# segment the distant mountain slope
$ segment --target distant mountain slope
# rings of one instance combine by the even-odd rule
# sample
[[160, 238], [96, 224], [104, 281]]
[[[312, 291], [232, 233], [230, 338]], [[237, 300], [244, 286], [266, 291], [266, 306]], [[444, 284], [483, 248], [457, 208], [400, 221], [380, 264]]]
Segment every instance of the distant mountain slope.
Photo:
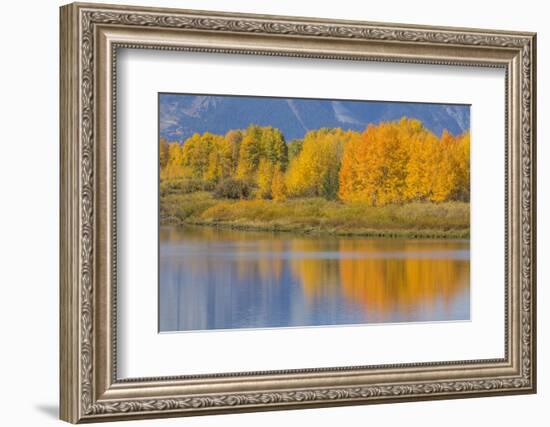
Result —
[[309, 99], [224, 96], [161, 94], [160, 99], [160, 135], [170, 141], [186, 139], [195, 132], [202, 133], [207, 131], [218, 134], [225, 134], [229, 129], [246, 128], [249, 124], [268, 125], [281, 129], [287, 141], [297, 138], [302, 138], [307, 131], [324, 127], [340, 127], [344, 129], [363, 130], [369, 123], [396, 120], [404, 116], [421, 120], [426, 127], [438, 135], [445, 129], [454, 134], [462, 133], [470, 127], [470, 106], [450, 104], [432, 104], [370, 101], [315, 100]]

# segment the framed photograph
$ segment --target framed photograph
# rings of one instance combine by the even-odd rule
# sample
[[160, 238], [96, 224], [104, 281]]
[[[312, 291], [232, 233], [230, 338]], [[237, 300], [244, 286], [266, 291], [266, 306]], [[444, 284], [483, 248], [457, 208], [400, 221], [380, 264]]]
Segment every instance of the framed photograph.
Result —
[[535, 141], [536, 38], [534, 33], [420, 26], [76, 3], [61, 7], [61, 63], [60, 106], [61, 161], [60, 418], [71, 423], [526, 393], [536, 392], [536, 224]]

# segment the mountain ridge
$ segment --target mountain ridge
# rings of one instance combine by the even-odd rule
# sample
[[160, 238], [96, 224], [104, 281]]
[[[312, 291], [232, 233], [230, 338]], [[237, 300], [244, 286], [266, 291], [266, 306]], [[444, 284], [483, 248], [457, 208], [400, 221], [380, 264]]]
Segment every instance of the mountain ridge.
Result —
[[292, 98], [254, 97], [245, 96], [168, 94], [161, 93], [159, 97], [159, 135], [169, 141], [183, 141], [196, 132], [200, 133], [209, 132], [217, 134], [224, 134], [231, 129], [243, 129], [252, 124], [279, 128], [287, 141], [303, 137], [307, 131], [327, 127], [338, 127], [358, 131], [365, 129], [370, 124], [377, 124], [381, 122], [397, 120], [404, 116], [421, 120], [425, 127], [440, 136], [444, 129], [455, 135], [462, 133], [470, 128], [470, 109], [469, 105], [376, 101], [368, 101]]

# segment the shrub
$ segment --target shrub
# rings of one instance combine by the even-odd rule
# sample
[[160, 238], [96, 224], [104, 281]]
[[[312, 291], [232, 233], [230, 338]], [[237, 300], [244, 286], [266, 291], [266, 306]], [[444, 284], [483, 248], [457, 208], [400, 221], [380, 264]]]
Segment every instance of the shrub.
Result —
[[252, 185], [244, 180], [236, 179], [229, 178], [219, 183], [214, 190], [214, 197], [218, 198], [237, 199], [245, 199], [249, 198], [252, 192]]
[[212, 191], [215, 185], [207, 181], [201, 179], [191, 178], [181, 178], [177, 179], [161, 180], [160, 185], [160, 193], [161, 197], [168, 195], [175, 194], [187, 194], [202, 191]]
[[195, 192], [197, 193], [183, 194], [171, 194], [160, 198], [160, 220], [165, 223], [182, 222], [192, 218], [198, 215], [217, 203], [212, 199], [210, 193], [206, 192]]

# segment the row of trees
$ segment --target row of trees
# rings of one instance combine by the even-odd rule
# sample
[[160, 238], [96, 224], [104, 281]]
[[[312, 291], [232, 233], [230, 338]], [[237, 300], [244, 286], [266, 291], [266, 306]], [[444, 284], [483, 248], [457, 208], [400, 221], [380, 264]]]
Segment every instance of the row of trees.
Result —
[[245, 182], [254, 186], [258, 197], [282, 200], [288, 197], [321, 197], [346, 201], [359, 201], [374, 205], [426, 200], [432, 201], [469, 200], [469, 167], [470, 137], [468, 132], [456, 137], [445, 131], [438, 137], [423, 126], [419, 120], [404, 118], [398, 121], [369, 125], [364, 132], [346, 131], [339, 128], [308, 131], [303, 140], [294, 140], [287, 144], [279, 129], [252, 125], [245, 130], [232, 130], [223, 136], [209, 133], [195, 134], [181, 144], [177, 142], [169, 143], [161, 138], [160, 151], [161, 181], [179, 178], [199, 179], [212, 185], [230, 180]]
[[277, 169], [286, 170], [288, 162], [288, 147], [280, 130], [272, 127], [263, 127], [252, 125], [245, 130], [231, 130], [224, 136], [214, 134], [207, 132], [201, 135], [196, 133], [181, 144], [177, 142], [169, 143], [161, 138], [160, 145], [160, 155], [161, 179], [184, 178], [194, 178], [216, 183], [230, 177], [245, 180], [259, 181], [261, 174], [268, 170]]
[[469, 201], [470, 191], [470, 136], [468, 132], [456, 137], [445, 131], [440, 138], [423, 127], [419, 120], [402, 119], [397, 122], [382, 123], [377, 126], [369, 126], [363, 133], [346, 144], [341, 164], [338, 196], [345, 201], [365, 201], [372, 205], [382, 205], [407, 201], [428, 200], [438, 202], [452, 200]]

